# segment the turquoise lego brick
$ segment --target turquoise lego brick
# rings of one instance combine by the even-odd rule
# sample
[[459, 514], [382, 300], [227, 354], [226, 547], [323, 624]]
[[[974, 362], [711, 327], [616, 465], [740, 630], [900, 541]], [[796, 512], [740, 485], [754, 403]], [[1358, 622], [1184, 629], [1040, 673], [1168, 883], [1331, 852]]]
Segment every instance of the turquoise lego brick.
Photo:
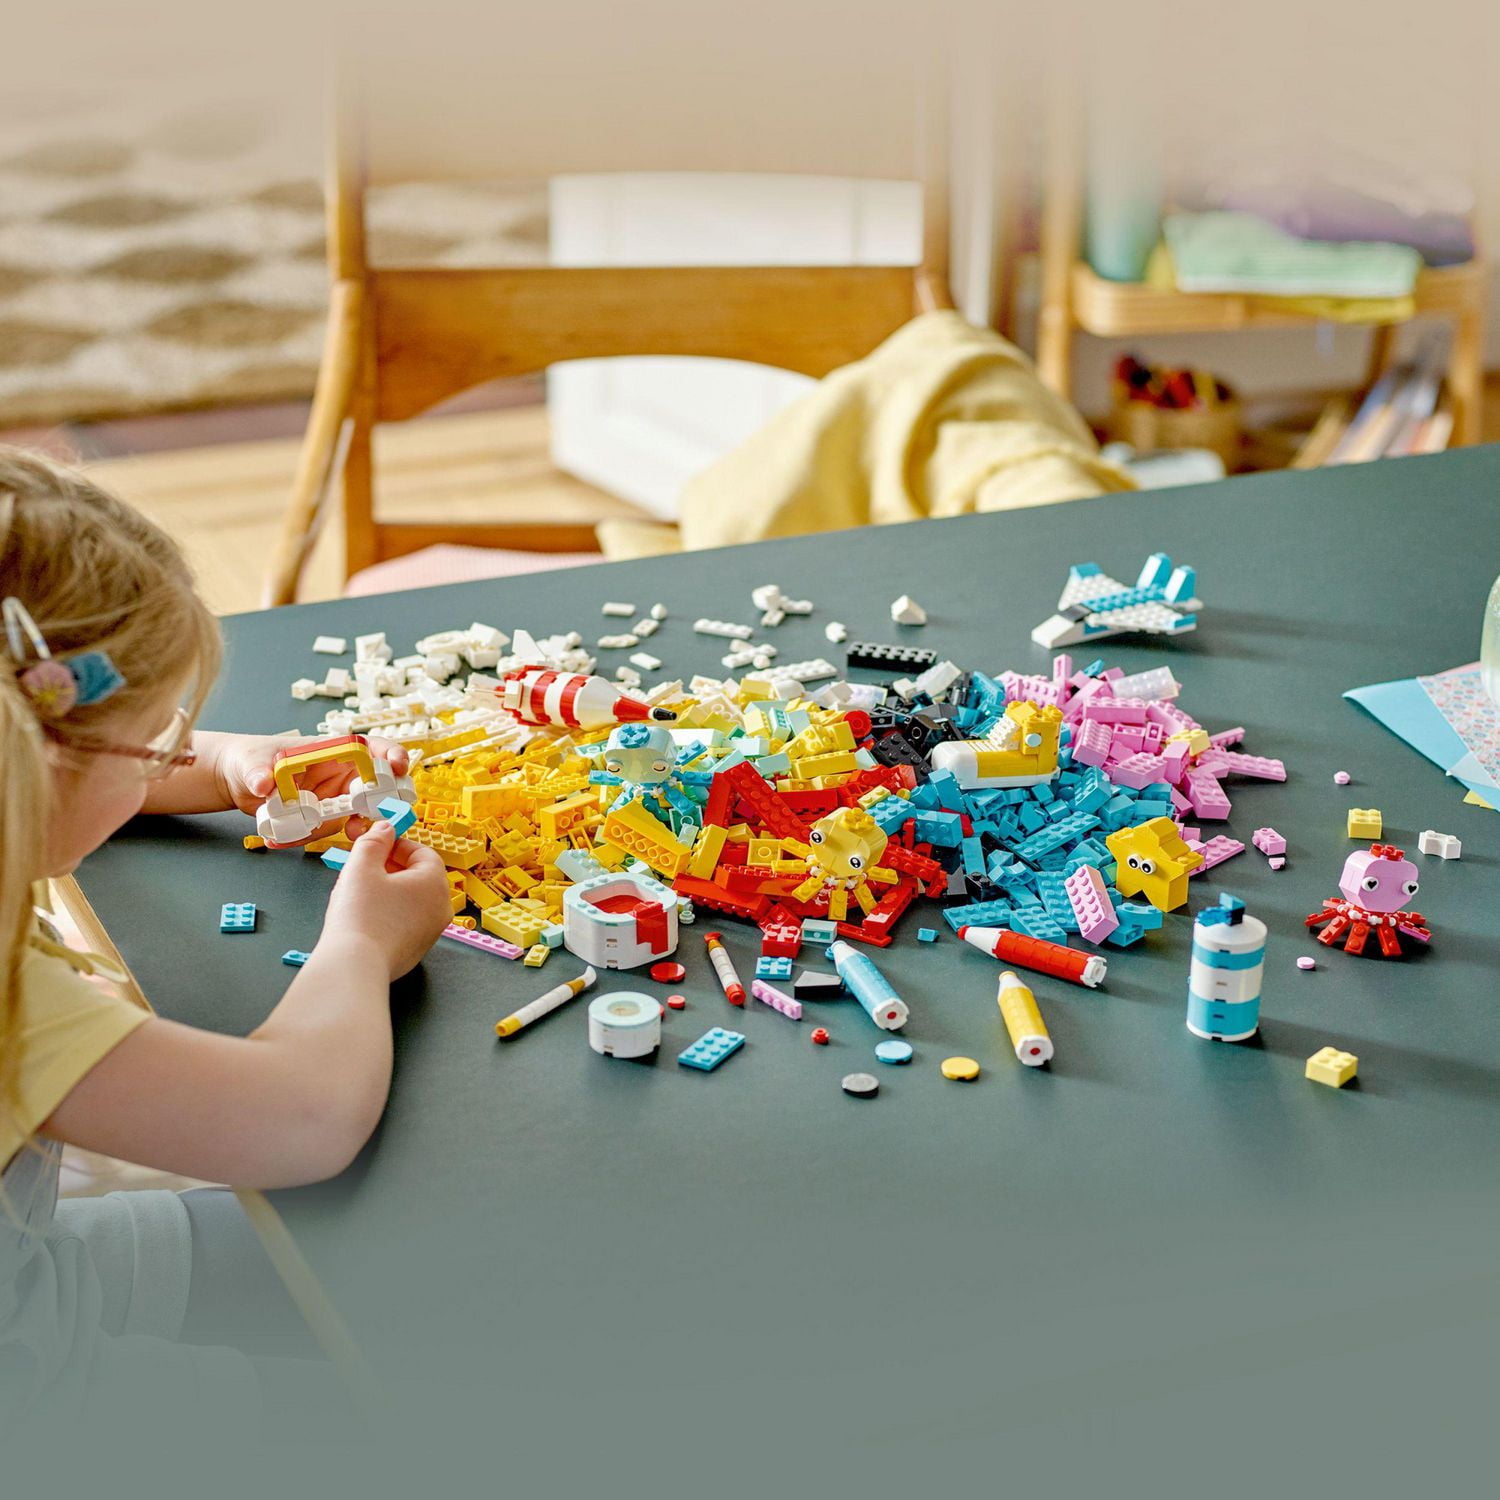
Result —
[[562, 923], [551, 923], [541, 929], [537, 939], [550, 949], [557, 950], [563, 946], [564, 928]]
[[922, 927], [918, 929], [916, 935], [918, 942], [925, 943], [935, 943], [938, 939], [938, 934], [936, 930], [931, 928]]
[[812, 944], [828, 944], [836, 940], [838, 935], [836, 922], [825, 919], [806, 918], [801, 921], [801, 933], [803, 941]]
[[1044, 873], [1037, 876], [1037, 891], [1049, 916], [1067, 932], [1075, 933], [1080, 930], [1077, 918], [1065, 887], [1066, 876], [1061, 873]]
[[350, 851], [333, 848], [324, 851], [321, 857], [322, 863], [328, 868], [336, 872], [340, 872], [350, 857]]
[[763, 955], [756, 962], [754, 977], [768, 981], [791, 980], [793, 971], [793, 963], [791, 958]]
[[1040, 908], [1013, 912], [1010, 924], [1012, 930], [1023, 935], [1059, 943], [1065, 943], [1067, 934], [1064, 929]]
[[706, 1072], [714, 1069], [744, 1044], [745, 1035], [716, 1026], [677, 1056], [679, 1064]]
[[965, 873], [975, 875], [983, 875], [987, 869], [980, 837], [974, 836], [963, 839], [961, 843], [961, 861]]
[[388, 796], [375, 805], [380, 816], [390, 822], [397, 836], [404, 836], [417, 822], [415, 808], [398, 798]]
[[257, 915], [257, 906], [253, 903], [226, 903], [221, 906], [219, 930], [223, 934], [246, 932], [252, 932], [256, 929]]
[[870, 815], [881, 829], [889, 835], [894, 834], [914, 815], [907, 800], [898, 796], [890, 796], [874, 804], [870, 811]]
[[300, 968], [307, 963], [310, 957], [310, 953], [295, 949], [286, 951], [280, 958], [283, 965]]
[[1032, 800], [1016, 809], [1015, 816], [1025, 836], [1035, 834], [1048, 826], [1048, 819], [1040, 807]]
[[995, 900], [946, 908], [941, 915], [953, 931], [957, 931], [961, 926], [1009, 926], [1012, 907], [1008, 901]]
[[1134, 921], [1149, 931], [1162, 929], [1165, 921], [1164, 913], [1149, 903], [1142, 902], [1124, 901], [1116, 910], [1121, 919]]
[[1156, 817], [1170, 817], [1172, 812], [1172, 804], [1170, 800], [1138, 799], [1135, 804], [1135, 809], [1132, 821], [1147, 821]]

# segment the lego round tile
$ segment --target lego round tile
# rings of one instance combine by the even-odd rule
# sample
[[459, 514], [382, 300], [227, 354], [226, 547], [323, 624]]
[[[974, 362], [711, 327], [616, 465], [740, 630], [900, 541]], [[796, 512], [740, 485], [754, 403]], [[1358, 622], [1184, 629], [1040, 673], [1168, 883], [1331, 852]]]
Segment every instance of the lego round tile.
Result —
[[1306, 970], [1313, 970], [1316, 966], [1316, 961], [1313, 957], [1306, 955], [1297, 957], [1296, 965], [1299, 969]]
[[1341, 786], [1350, 784], [1351, 778], [1349, 773], [1341, 770], [1335, 773], [1333, 779], [1336, 784]]
[[679, 983], [686, 977], [686, 967], [678, 961], [665, 960], [652, 965], [649, 971], [650, 976], [653, 980], [664, 983]]
[[666, 1006], [671, 1009], [678, 1010], [684, 1009], [687, 1003], [685, 997], [680, 994], [673, 994], [666, 997]]
[[974, 1059], [961, 1056], [946, 1058], [941, 1065], [941, 1071], [944, 1078], [955, 1081], [972, 1081], [979, 1076], [980, 1066]]
[[913, 1058], [914, 1048], [907, 1042], [893, 1039], [878, 1044], [875, 1049], [875, 1055], [878, 1061], [887, 1064], [906, 1064]]
[[858, 1097], [873, 1097], [879, 1091], [879, 1082], [873, 1075], [866, 1073], [852, 1073], [841, 1079], [841, 1086], [845, 1093]]
[[826, 1045], [830, 1039], [830, 1034], [824, 1027], [817, 1027], [810, 1034], [810, 1040], [814, 1043], [820, 1045]]

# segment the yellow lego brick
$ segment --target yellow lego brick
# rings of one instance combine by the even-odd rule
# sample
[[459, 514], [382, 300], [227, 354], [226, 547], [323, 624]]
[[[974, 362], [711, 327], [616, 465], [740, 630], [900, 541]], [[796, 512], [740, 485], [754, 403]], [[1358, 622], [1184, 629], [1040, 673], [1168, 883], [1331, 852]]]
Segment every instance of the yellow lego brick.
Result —
[[538, 882], [522, 868], [512, 866], [506, 869], [493, 879], [494, 886], [508, 897], [515, 898], [526, 896]]
[[462, 810], [464, 816], [477, 821], [490, 817], [499, 816], [515, 804], [516, 790], [511, 786], [491, 783], [465, 786], [462, 792]]
[[687, 868], [688, 873], [698, 878], [707, 879], [711, 877], [720, 859], [727, 837], [727, 832], [723, 827], [708, 826], [701, 829], [696, 839]]
[[1166, 739], [1165, 744], [1186, 742], [1191, 754], [1196, 757], [1205, 753], [1211, 748], [1210, 736], [1205, 730], [1199, 728], [1179, 731]]
[[353, 846], [351, 840], [341, 830], [324, 838], [310, 841], [302, 846], [305, 852], [315, 854], [320, 854], [330, 849], [351, 850]]
[[456, 916], [462, 913], [468, 904], [466, 895], [461, 889], [455, 888], [450, 890], [450, 907], [452, 912]]
[[575, 828], [587, 825], [598, 813], [597, 797], [589, 792], [582, 792], [537, 810], [537, 827], [541, 836], [549, 841], [563, 838]]
[[890, 789], [883, 787], [876, 787], [861, 796], [858, 800], [859, 805], [868, 810], [892, 795]]
[[435, 850], [449, 867], [460, 869], [468, 869], [479, 863], [486, 851], [483, 841], [475, 839], [458, 839], [439, 830], [418, 827], [411, 829], [407, 837]]
[[463, 887], [470, 901], [482, 910], [500, 903], [504, 898], [500, 892], [494, 889], [484, 880], [472, 872], [463, 872]]
[[481, 914], [481, 926], [495, 936], [527, 948], [540, 941], [542, 931], [550, 922], [546, 915], [528, 911], [516, 903], [507, 902], [500, 906], [490, 908]]
[[659, 822], [639, 804], [630, 804], [625, 807], [611, 812], [606, 818], [600, 832], [600, 840], [622, 850], [668, 878], [673, 878], [682, 871], [691, 856], [691, 846], [678, 843], [667, 826]]
[[792, 762], [794, 776], [807, 779], [850, 774], [858, 769], [858, 762], [852, 753], [838, 751], [803, 757]]
[[1381, 839], [1383, 828], [1383, 817], [1381, 811], [1375, 808], [1364, 809], [1354, 808], [1349, 810], [1347, 821], [1347, 834], [1349, 838], [1370, 839]]
[[1358, 1060], [1356, 1056], [1330, 1046], [1325, 1046], [1307, 1060], [1305, 1075], [1308, 1079], [1337, 1088], [1343, 1086], [1356, 1076]]
[[532, 968], [539, 968], [545, 964], [551, 953], [550, 947], [544, 942], [537, 942], [528, 949], [522, 960], [524, 966]]
[[257, 850], [265, 847], [265, 840], [257, 835], [246, 835], [242, 841], [243, 847], [247, 850]]
[[747, 853], [747, 862], [752, 865], [763, 866], [774, 866], [783, 856], [781, 840], [772, 838], [756, 838], [750, 840]]
[[347, 763], [355, 767], [359, 777], [367, 783], [373, 783], [376, 779], [372, 756], [366, 744], [347, 741], [284, 756], [273, 765], [273, 777], [276, 789], [284, 800], [295, 801], [297, 793], [296, 776], [315, 766], [328, 763]]

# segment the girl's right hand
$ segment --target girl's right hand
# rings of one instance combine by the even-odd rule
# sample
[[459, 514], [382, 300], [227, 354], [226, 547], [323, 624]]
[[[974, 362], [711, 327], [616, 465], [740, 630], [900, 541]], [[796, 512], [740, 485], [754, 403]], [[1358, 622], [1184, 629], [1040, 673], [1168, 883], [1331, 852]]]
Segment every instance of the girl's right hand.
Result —
[[324, 936], [353, 937], [385, 955], [392, 981], [415, 967], [453, 917], [444, 863], [434, 850], [396, 837], [389, 821], [379, 820], [354, 841], [350, 856], [334, 886], [324, 923]]

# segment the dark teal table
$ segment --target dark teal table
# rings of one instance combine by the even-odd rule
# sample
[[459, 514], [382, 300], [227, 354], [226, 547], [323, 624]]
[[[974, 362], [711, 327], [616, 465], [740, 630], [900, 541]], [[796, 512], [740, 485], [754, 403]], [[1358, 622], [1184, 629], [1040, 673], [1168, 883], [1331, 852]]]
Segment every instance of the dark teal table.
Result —
[[[818, 608], [773, 633], [786, 661], [825, 653], [824, 622], [842, 618], [855, 638], [907, 638], [989, 671], [1046, 665], [1028, 631], [1052, 611], [1067, 565], [1088, 558], [1123, 576], [1156, 548], [1197, 567], [1206, 610], [1198, 633], [1169, 644], [1104, 642], [1100, 654], [1129, 671], [1170, 662], [1191, 712], [1212, 729], [1244, 724], [1248, 751], [1285, 758], [1289, 783], [1234, 787], [1233, 834], [1273, 823], [1291, 845], [1280, 874], [1252, 850], [1193, 884], [1193, 910], [1231, 889], [1271, 926], [1261, 1039], [1248, 1046], [1205, 1044], [1184, 1029], [1189, 918], [1115, 957], [1103, 992], [1036, 980], [1058, 1055], [1050, 1071], [1024, 1070], [1010, 1054], [995, 1003], [997, 965], [943, 933], [936, 948], [915, 943], [920, 908], [879, 961], [909, 1000], [916, 1060], [904, 1070], [874, 1065], [875, 1030], [850, 1001], [815, 1007], [836, 1038], [828, 1049], [762, 1006], [745, 1013], [746, 1049], [710, 1076], [677, 1067], [676, 1051], [714, 1023], [737, 1024], [688, 930], [688, 1009], [669, 1015], [655, 1065], [609, 1062], [587, 1049], [582, 1002], [500, 1048], [492, 1023], [575, 967], [566, 955], [540, 975], [442, 942], [398, 995], [395, 1091], [382, 1129], [353, 1171], [324, 1188], [274, 1194], [275, 1205], [406, 1414], [495, 1453], [493, 1477], [583, 1495], [600, 1473], [632, 1486], [711, 1496], [743, 1483], [789, 1495], [935, 1489], [947, 1473], [1003, 1490], [1037, 1462], [1059, 1477], [1107, 1451], [1116, 1490], [1159, 1494], [1169, 1475], [1229, 1478], [1262, 1461], [1297, 1493], [1347, 1493], [1353, 1475], [1427, 1486], [1488, 1432], [1494, 1402], [1500, 1087], [1500, 816], [1461, 805], [1458, 786], [1341, 698], [1343, 688], [1472, 660], [1486, 593], [1500, 565], [1497, 451], [1470, 452], [892, 528], [237, 617], [228, 621], [229, 663], [205, 722], [233, 730], [313, 729], [321, 707], [289, 699], [292, 678], [322, 672], [312, 637], [384, 629], [399, 653], [421, 634], [479, 619], [507, 629], [607, 631], [601, 600], [666, 601], [672, 616], [649, 646], [672, 675], [719, 671], [720, 644], [690, 631], [697, 615], [751, 620], [750, 588], [772, 580]], [[242, 852], [246, 819], [142, 820], [84, 866], [83, 886], [159, 1009], [201, 1026], [243, 1033], [262, 1019], [290, 977], [278, 955], [315, 942], [330, 876], [314, 858]], [[1428, 825], [1463, 837], [1462, 862], [1420, 859], [1432, 950], [1399, 964], [1317, 949], [1301, 920], [1337, 889], [1349, 805], [1381, 807], [1389, 839], [1411, 848]], [[1359, 1086], [1339, 1093], [1303, 1080], [1305, 1058], [1328, 1042], [1359, 1055]], [[229, 899], [257, 901], [265, 915], [254, 938], [221, 939], [216, 912]], [[886, 611], [906, 591], [931, 610], [925, 630], [897, 631]], [[984, 1065], [974, 1085], [944, 1082], [937, 1064], [960, 1052]], [[838, 1080], [856, 1068], [880, 1074], [877, 1100], [851, 1101]], [[749, 968], [753, 933], [729, 922], [730, 949]], [[601, 988], [652, 987], [615, 974]]]

